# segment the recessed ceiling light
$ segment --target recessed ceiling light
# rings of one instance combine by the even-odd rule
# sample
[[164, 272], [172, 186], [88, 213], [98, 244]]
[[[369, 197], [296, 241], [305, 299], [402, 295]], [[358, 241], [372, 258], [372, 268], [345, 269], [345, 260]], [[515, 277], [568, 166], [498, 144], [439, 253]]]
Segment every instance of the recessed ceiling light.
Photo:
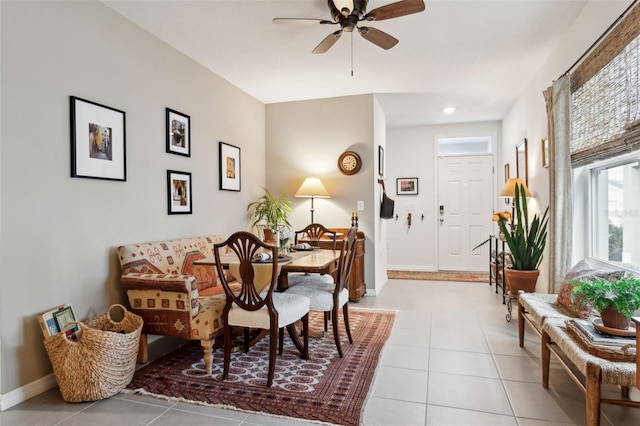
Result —
[[443, 112], [446, 114], [450, 114], [454, 113], [456, 109], [453, 107], [447, 107], [443, 109]]

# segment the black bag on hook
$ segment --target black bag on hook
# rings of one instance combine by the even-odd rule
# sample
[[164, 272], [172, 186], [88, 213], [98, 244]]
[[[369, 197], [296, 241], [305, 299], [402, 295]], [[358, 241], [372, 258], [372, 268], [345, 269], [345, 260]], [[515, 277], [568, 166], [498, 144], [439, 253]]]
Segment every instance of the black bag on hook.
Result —
[[380, 217], [384, 219], [392, 219], [394, 215], [394, 205], [395, 201], [387, 196], [384, 181], [380, 178], [379, 182], [382, 186], [383, 191], [380, 212]]

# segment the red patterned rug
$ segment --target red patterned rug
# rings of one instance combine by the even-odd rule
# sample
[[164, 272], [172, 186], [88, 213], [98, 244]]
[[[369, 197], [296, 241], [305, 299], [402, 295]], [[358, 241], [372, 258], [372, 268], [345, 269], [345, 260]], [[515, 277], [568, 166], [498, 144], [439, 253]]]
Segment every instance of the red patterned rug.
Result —
[[390, 270], [387, 271], [389, 279], [420, 280], [443, 281], [475, 282], [485, 283], [489, 282], [489, 273], [461, 272], [433, 272], [411, 271], [394, 271]]
[[[247, 353], [241, 352], [232, 353], [229, 380], [221, 381], [223, 353], [221, 348], [215, 350], [212, 375], [206, 374], [202, 357], [202, 350], [198, 342], [188, 344], [138, 370], [125, 392], [147, 394], [170, 400], [177, 400], [278, 416], [291, 417], [334, 424], [354, 426], [359, 425], [363, 407], [373, 380], [381, 351], [391, 331], [396, 314], [388, 311], [357, 309], [351, 308], [349, 314], [354, 345], [350, 345], [344, 333], [342, 343], [344, 358], [338, 358], [332, 331], [322, 338], [310, 338], [309, 346], [312, 359], [303, 361], [287, 335], [285, 339], [284, 354], [277, 356], [275, 377], [271, 388], [266, 387], [269, 337], [264, 338]], [[313, 312], [310, 316], [310, 326], [316, 329], [322, 328], [322, 315]]]

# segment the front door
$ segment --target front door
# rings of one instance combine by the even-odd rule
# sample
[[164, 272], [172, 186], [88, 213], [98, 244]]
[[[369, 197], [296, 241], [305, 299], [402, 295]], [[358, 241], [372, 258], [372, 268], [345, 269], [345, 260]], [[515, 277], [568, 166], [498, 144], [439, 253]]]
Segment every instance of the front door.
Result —
[[472, 251], [474, 247], [489, 237], [493, 229], [491, 219], [494, 201], [493, 188], [493, 160], [491, 155], [482, 155], [478, 156], [438, 157], [438, 187], [438, 269], [446, 271], [486, 271], [488, 267], [488, 246]]

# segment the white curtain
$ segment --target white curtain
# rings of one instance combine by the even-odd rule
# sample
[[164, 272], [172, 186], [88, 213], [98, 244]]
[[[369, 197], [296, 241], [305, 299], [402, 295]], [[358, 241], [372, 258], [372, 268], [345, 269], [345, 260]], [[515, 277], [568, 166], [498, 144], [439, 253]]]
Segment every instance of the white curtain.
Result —
[[550, 199], [550, 213], [548, 229], [549, 279], [549, 293], [557, 293], [563, 278], [571, 266], [573, 205], [573, 192], [570, 150], [570, 79], [566, 75], [555, 81], [544, 93], [547, 107], [549, 143]]

